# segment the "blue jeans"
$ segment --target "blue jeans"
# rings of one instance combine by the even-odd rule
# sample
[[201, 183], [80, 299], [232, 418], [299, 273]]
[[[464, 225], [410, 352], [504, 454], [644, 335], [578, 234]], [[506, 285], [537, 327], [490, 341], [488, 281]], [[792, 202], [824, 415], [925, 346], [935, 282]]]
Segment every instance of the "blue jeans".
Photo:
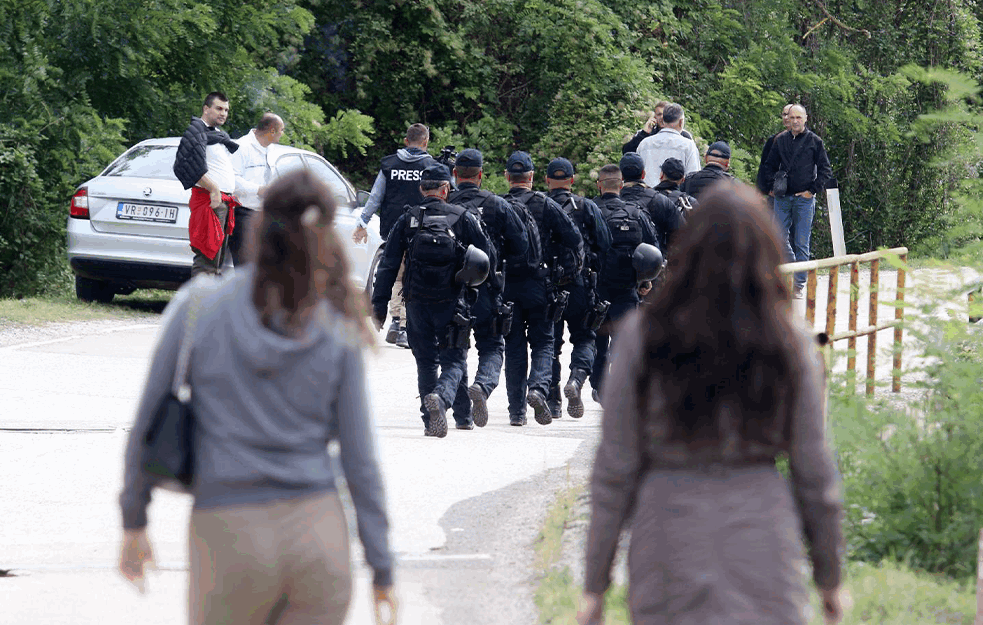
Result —
[[601, 297], [611, 303], [605, 322], [597, 332], [595, 341], [596, 351], [592, 370], [589, 378], [592, 388], [600, 392], [608, 369], [609, 350], [616, 324], [626, 315], [636, 309], [640, 302], [635, 288], [625, 289], [607, 289], [601, 288]]
[[[812, 227], [815, 210], [815, 197], [809, 198], [793, 195], [780, 198], [775, 198], [774, 203], [776, 217], [785, 240], [786, 250], [785, 257], [790, 262], [798, 262], [810, 260], [810, 243]], [[796, 272], [794, 279], [795, 286], [800, 287], [806, 283], [806, 272]]]
[[[475, 324], [473, 329], [474, 341], [478, 354], [478, 364], [474, 382], [483, 389], [487, 398], [497, 388], [500, 379], [505, 350], [505, 341], [503, 335], [492, 333], [492, 324], [497, 316], [498, 296], [490, 292], [486, 286], [479, 287], [477, 300], [471, 309], [471, 314], [475, 319]], [[471, 403], [467, 393], [468, 377], [465, 373], [459, 386], [454, 402], [454, 418], [459, 423], [471, 421]]]
[[539, 390], [545, 398], [548, 394], [552, 375], [553, 345], [553, 324], [546, 318], [547, 298], [545, 279], [540, 278], [529, 278], [522, 280], [506, 281], [505, 300], [513, 302], [513, 317], [510, 332], [505, 338], [505, 373], [508, 402], [510, 415], [525, 415], [527, 389]]
[[462, 422], [466, 422], [468, 415], [458, 415], [459, 410], [463, 410], [462, 401], [454, 402], [459, 384], [467, 387], [466, 350], [447, 345], [447, 329], [455, 313], [455, 302], [430, 302], [408, 301], [406, 305], [407, 321], [407, 338], [417, 364], [418, 390], [421, 402], [421, 417], [425, 425], [429, 423], [429, 412], [423, 404], [423, 400], [429, 393], [437, 393], [448, 408], [455, 407], [455, 419], [462, 417]]
[[551, 386], [548, 398], [552, 401], [560, 401], [561, 367], [559, 358], [563, 344], [563, 329], [565, 321], [570, 333], [571, 351], [570, 370], [581, 369], [589, 374], [592, 370], [595, 357], [595, 332], [585, 327], [587, 315], [591, 312], [588, 308], [589, 293], [583, 284], [572, 284], [567, 287], [570, 293], [568, 304], [561, 319], [554, 327], [554, 349]]

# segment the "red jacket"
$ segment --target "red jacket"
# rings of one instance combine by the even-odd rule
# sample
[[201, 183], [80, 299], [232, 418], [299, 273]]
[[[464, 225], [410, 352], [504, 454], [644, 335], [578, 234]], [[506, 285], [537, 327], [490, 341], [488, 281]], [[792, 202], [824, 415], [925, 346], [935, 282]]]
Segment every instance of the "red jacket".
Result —
[[191, 246], [204, 254], [210, 259], [214, 260], [222, 245], [224, 237], [231, 234], [234, 230], [235, 220], [234, 207], [240, 205], [234, 196], [222, 193], [222, 200], [227, 203], [229, 210], [227, 224], [223, 233], [223, 227], [210, 204], [210, 196], [209, 191], [194, 185], [189, 203], [191, 211], [189, 222], [189, 241]]

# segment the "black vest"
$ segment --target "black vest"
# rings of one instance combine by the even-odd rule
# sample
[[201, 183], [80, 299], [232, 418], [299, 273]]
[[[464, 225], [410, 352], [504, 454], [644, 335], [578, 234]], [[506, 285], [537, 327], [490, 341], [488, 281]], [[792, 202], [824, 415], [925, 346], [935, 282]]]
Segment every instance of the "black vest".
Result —
[[423, 170], [435, 162], [429, 157], [408, 163], [398, 158], [395, 153], [382, 159], [381, 164], [381, 171], [386, 181], [386, 190], [382, 200], [379, 213], [380, 221], [380, 233], [383, 239], [387, 239], [392, 228], [407, 205], [414, 206], [421, 204], [423, 197], [419, 188]]

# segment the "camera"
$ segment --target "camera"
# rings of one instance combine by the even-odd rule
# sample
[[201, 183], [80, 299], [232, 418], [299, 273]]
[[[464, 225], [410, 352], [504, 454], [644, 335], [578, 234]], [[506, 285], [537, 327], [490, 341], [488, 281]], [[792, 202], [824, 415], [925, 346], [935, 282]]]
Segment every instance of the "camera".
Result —
[[443, 164], [449, 169], [453, 169], [456, 163], [456, 159], [458, 154], [455, 150], [455, 146], [449, 145], [442, 148], [438, 155], [434, 157], [437, 162]]

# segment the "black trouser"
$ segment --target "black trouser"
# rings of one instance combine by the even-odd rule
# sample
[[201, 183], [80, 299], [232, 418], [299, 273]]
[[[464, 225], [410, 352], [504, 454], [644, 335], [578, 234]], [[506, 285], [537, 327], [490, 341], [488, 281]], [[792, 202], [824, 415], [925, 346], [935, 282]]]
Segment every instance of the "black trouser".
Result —
[[601, 392], [608, 365], [608, 352], [613, 333], [617, 324], [624, 316], [638, 307], [639, 299], [636, 288], [628, 288], [626, 289], [602, 289], [602, 297], [611, 303], [605, 322], [598, 331], [596, 337], [596, 353], [590, 380], [592, 388]]
[[258, 211], [240, 205], [235, 207], [235, 227], [229, 239], [229, 248], [233, 261], [234, 267], [239, 267], [247, 262], [247, 242], [249, 235], [253, 220], [258, 217]]
[[559, 359], [563, 342], [563, 327], [565, 321], [569, 330], [571, 346], [570, 370], [580, 369], [588, 373], [592, 371], [596, 353], [595, 332], [586, 327], [586, 318], [591, 311], [588, 307], [589, 303], [589, 293], [584, 285], [571, 284], [568, 288], [570, 294], [567, 306], [562, 317], [554, 327], [554, 351], [552, 369], [552, 381], [548, 400], [560, 402], [561, 366]]
[[[448, 346], [447, 337], [448, 328], [455, 314], [456, 300], [445, 302], [424, 302], [411, 300], [405, 303], [408, 323], [406, 328], [408, 341], [417, 365], [418, 389], [421, 405], [421, 417], [425, 425], [429, 423], [429, 412], [423, 404], [423, 399], [430, 393], [438, 394], [447, 408], [455, 407], [454, 416], [458, 417], [459, 410], [463, 410], [462, 402], [467, 402], [469, 411], [470, 404], [466, 393], [461, 401], [455, 401], [458, 385], [467, 386], [466, 349]], [[460, 422], [470, 418], [466, 416]]]

